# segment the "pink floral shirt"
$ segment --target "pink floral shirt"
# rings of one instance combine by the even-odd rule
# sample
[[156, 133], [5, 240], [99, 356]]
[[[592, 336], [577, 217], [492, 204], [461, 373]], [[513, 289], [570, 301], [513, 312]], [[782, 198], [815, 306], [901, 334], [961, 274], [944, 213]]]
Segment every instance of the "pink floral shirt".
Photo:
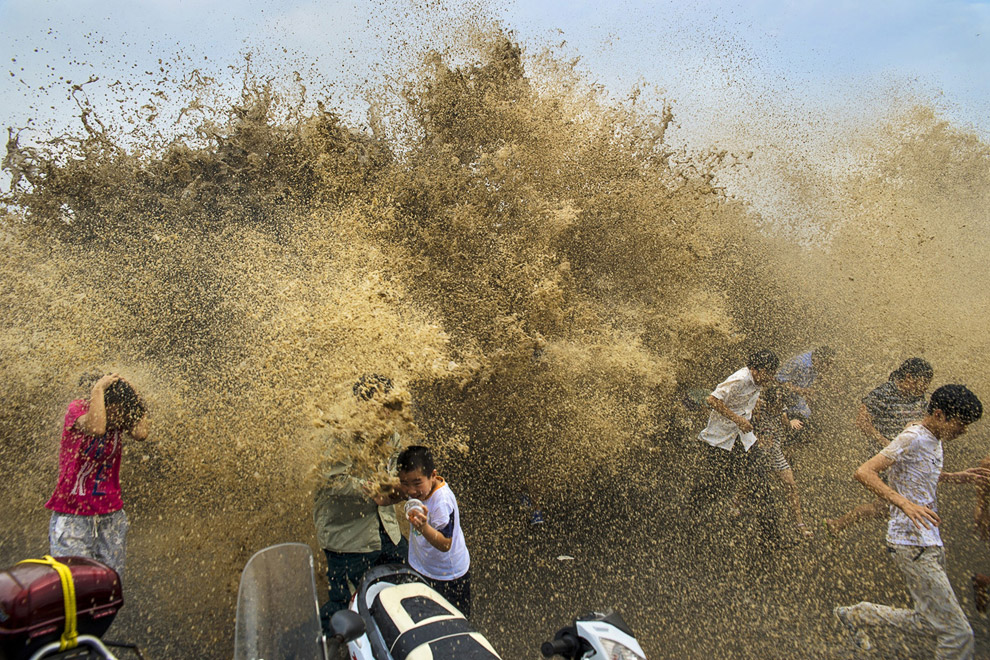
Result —
[[59, 472], [58, 481], [53, 494], [45, 506], [54, 512], [82, 515], [100, 515], [114, 512], [123, 508], [119, 478], [119, 471], [122, 451], [121, 430], [109, 431], [102, 436], [89, 436], [74, 427], [76, 420], [88, 411], [89, 401], [79, 399], [71, 402], [65, 417], [59, 456]]

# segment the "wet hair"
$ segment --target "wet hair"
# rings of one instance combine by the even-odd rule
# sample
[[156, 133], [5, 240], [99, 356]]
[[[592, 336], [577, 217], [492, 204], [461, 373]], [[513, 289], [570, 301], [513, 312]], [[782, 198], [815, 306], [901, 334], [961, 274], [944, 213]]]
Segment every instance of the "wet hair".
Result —
[[767, 349], [763, 349], [755, 352], [750, 355], [747, 361], [746, 366], [751, 369], [768, 370], [772, 371], [777, 369], [779, 365], [779, 359], [773, 351]]
[[117, 380], [104, 389], [104, 406], [115, 406], [120, 412], [122, 428], [132, 428], [141, 418], [145, 412], [145, 407], [135, 391], [125, 380]]
[[413, 445], [403, 450], [399, 455], [397, 461], [397, 471], [400, 473], [407, 473], [416, 470], [421, 470], [423, 475], [427, 477], [433, 474], [435, 467], [435, 462], [432, 453], [428, 447], [420, 445]]
[[387, 377], [377, 374], [364, 374], [357, 380], [352, 389], [354, 395], [362, 400], [367, 401], [373, 398], [376, 392], [380, 392], [384, 395], [389, 393], [393, 387], [392, 381]]
[[934, 372], [932, 366], [925, 359], [918, 357], [914, 357], [906, 360], [895, 370], [889, 376], [889, 380], [900, 380], [907, 377], [912, 377], [921, 378], [925, 380], [931, 380]]
[[947, 419], [954, 419], [968, 425], [981, 418], [983, 410], [982, 404], [978, 397], [964, 385], [954, 384], [942, 385], [932, 393], [928, 408], [928, 413], [933, 414], [935, 410], [941, 410]]

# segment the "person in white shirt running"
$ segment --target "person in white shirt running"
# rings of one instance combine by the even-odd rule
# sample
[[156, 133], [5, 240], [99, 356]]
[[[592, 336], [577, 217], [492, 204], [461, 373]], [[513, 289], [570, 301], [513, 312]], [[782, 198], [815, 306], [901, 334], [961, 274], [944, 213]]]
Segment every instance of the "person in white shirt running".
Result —
[[744, 485], [746, 499], [755, 504], [760, 530], [759, 541], [765, 550], [771, 550], [780, 544], [780, 534], [768, 476], [769, 464], [763, 451], [750, 451], [757, 440], [750, 420], [760, 394], [761, 386], [772, 381], [780, 360], [771, 350], [759, 350], [748, 357], [747, 366], [737, 371], [716, 387], [706, 401], [712, 411], [705, 429], [699, 434], [705, 457], [706, 469], [690, 494], [691, 506], [697, 514], [735, 490], [737, 484]]
[[[912, 633], [937, 637], [936, 659], [968, 659], [973, 657], [975, 648], [973, 631], [960, 606], [945, 571], [945, 558], [940, 532], [936, 489], [939, 482], [985, 484], [990, 483], [990, 471], [979, 467], [952, 473], [943, 472], [943, 442], [955, 439], [982, 416], [982, 402], [964, 385], [944, 385], [932, 394], [926, 415], [922, 421], [905, 429], [885, 448], [856, 470], [855, 478], [867, 488], [890, 504], [890, 516], [886, 540], [889, 554], [902, 575], [912, 597], [915, 609], [901, 609], [865, 602], [849, 607], [836, 607], [834, 613], [861, 649], [868, 650], [873, 646], [863, 627], [885, 626]], [[889, 486], [879, 475], [888, 470]]]

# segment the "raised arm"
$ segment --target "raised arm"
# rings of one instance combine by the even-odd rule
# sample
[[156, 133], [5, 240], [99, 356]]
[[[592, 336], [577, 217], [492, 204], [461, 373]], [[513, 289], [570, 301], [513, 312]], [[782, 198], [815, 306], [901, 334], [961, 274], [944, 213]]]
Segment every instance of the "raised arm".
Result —
[[135, 440], [142, 441], [146, 440], [150, 431], [150, 423], [148, 420], [147, 414], [143, 414], [141, 418], [129, 431], [129, 433]]
[[410, 523], [427, 541], [433, 547], [442, 552], [449, 552], [452, 546], [452, 537], [448, 537], [432, 526], [428, 520], [428, 508], [426, 513], [419, 510], [415, 510], [411, 512], [409, 517]]
[[88, 436], [101, 436], [106, 433], [107, 423], [104, 397], [105, 389], [111, 384], [119, 379], [119, 374], [114, 373], [102, 376], [92, 387], [88, 411], [76, 420], [75, 427]]

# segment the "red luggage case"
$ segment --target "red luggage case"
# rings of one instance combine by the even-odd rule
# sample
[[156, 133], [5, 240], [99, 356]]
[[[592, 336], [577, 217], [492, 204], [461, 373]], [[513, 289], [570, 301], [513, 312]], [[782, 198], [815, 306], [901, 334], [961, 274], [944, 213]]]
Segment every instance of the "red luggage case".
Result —
[[[26, 660], [43, 645], [59, 640], [65, 628], [65, 613], [61, 581], [58, 572], [53, 568], [44, 564], [22, 563], [0, 572], [0, 660]], [[79, 557], [55, 558], [70, 567], [75, 585], [78, 633], [99, 637], [106, 632], [123, 603], [120, 579], [113, 569], [95, 560]]]

